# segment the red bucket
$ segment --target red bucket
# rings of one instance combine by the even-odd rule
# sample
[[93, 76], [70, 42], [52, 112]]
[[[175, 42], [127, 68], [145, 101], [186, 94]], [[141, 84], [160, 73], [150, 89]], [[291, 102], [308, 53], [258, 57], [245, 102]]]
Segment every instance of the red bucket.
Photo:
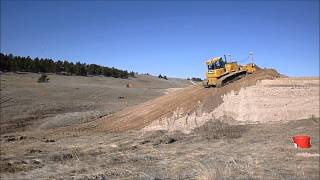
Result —
[[310, 136], [302, 135], [298, 135], [293, 137], [293, 141], [296, 147], [305, 148], [309, 148], [311, 147], [310, 140]]

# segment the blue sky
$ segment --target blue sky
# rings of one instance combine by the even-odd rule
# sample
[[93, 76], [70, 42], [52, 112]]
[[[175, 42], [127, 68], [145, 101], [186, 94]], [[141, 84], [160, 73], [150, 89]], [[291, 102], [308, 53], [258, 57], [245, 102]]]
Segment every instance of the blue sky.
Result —
[[276, 69], [281, 73], [291, 76], [319, 76], [319, 1], [252, 1], [132, 1], [46, 1], [1, 1], [1, 52], [24, 56], [39, 57], [46, 57], [55, 59], [86, 62], [136, 71], [141, 73], [164, 74], [171, 77], [199, 77], [204, 78], [205, 65], [204, 60], [209, 58], [226, 54], [231, 54], [233, 58], [243, 64], [248, 62], [247, 58], [250, 51], [254, 53], [255, 63], [263, 67], [271, 67]]

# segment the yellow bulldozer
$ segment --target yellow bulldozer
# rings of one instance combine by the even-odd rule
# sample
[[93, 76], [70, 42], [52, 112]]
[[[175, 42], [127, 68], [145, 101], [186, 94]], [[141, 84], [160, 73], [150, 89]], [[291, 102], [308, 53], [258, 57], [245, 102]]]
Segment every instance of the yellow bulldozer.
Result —
[[255, 72], [256, 70], [256, 66], [253, 62], [245, 65], [240, 65], [239, 66], [237, 62], [227, 62], [226, 57], [225, 55], [223, 61], [222, 57], [218, 57], [212, 58], [206, 61], [207, 68], [206, 75], [206, 80], [204, 83], [204, 87], [220, 87], [224, 85], [239, 79], [246, 75], [246, 74]]

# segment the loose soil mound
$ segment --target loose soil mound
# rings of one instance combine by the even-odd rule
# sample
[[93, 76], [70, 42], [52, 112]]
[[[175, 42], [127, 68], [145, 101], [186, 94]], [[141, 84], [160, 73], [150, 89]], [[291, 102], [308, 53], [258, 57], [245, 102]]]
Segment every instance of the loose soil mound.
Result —
[[[139, 105], [127, 108], [121, 111], [102, 118], [93, 123], [90, 124], [89, 129], [93, 127], [101, 131], [114, 132], [119, 132], [134, 129], [140, 129], [157, 120], [161, 120], [171, 118], [178, 118], [182, 116], [197, 113], [202, 114], [198, 110], [209, 112], [222, 103], [222, 98], [221, 96], [233, 90], [240, 90], [241, 88], [256, 84], [257, 80], [268, 79], [273, 79], [280, 76], [275, 70], [269, 69], [264, 69], [248, 75], [245, 77], [233, 83], [227, 85], [221, 88], [204, 88], [199, 85], [194, 85], [181, 90], [176, 91]], [[81, 128], [89, 128], [87, 126]]]

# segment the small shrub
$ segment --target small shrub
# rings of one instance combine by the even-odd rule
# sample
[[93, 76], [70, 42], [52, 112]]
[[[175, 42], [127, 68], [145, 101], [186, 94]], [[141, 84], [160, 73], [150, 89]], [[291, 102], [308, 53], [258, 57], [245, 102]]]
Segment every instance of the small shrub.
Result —
[[46, 74], [42, 74], [38, 80], [38, 83], [44, 83], [49, 82], [49, 79]]
[[168, 80], [168, 78], [164, 75], [163, 77], [160, 73], [158, 76], [158, 78]]
[[131, 83], [127, 83], [126, 86], [128, 88], [133, 88], [133, 84]]
[[192, 77], [192, 81], [200, 81], [198, 82], [203, 81], [201, 80], [203, 79], [199, 78]]

